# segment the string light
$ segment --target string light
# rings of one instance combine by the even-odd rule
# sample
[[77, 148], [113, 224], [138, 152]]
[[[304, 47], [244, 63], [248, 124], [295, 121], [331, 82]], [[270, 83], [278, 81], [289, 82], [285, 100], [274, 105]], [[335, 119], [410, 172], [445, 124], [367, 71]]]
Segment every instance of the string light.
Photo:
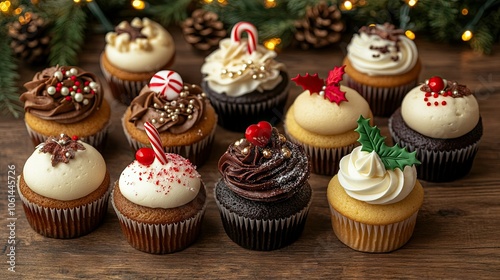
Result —
[[353, 7], [353, 5], [351, 1], [348, 0], [343, 3], [343, 7], [347, 10], [351, 10]]
[[276, 1], [274, 0], [265, 0], [265, 4], [264, 2], [266, 8], [272, 8], [276, 7]]
[[463, 41], [468, 41], [472, 39], [473, 35], [472, 31], [471, 30], [467, 30], [465, 31], [464, 31], [461, 37]]
[[461, 11], [461, 14], [465, 16], [469, 13], [468, 9], [467, 8], [463, 8]]
[[264, 47], [270, 50], [275, 50], [277, 46], [281, 43], [281, 39], [279, 38], [272, 38], [263, 42]]
[[145, 9], [146, 5], [144, 1], [140, 0], [133, 0], [132, 3], [132, 7], [137, 10], [141, 10]]
[[406, 37], [407, 37], [412, 40], [414, 40], [416, 36], [415, 37], [415, 33], [410, 30], [406, 30], [405, 33]]
[[0, 10], [4, 13], [8, 13], [11, 7], [11, 2], [9, 1], [2, 1], [4, 2], [0, 2]]
[[209, 4], [213, 2], [213, 0], [203, 0], [204, 3]]
[[408, 3], [409, 6], [412, 7], [413, 7], [417, 4], [418, 0], [409, 0]]

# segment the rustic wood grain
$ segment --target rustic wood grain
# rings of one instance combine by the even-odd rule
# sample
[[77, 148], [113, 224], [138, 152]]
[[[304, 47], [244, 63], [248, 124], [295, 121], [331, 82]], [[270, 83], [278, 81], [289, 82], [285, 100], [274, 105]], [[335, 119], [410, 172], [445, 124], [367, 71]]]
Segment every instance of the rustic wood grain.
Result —
[[[424, 182], [425, 198], [413, 236], [407, 245], [394, 252], [386, 254], [370, 254], [353, 251], [338, 241], [331, 228], [325, 189], [330, 177], [311, 175], [310, 182], [314, 190], [312, 205], [306, 227], [300, 239], [290, 246], [273, 252], [250, 251], [237, 246], [225, 235], [212, 194], [214, 184], [219, 176], [216, 166], [217, 161], [230, 142], [240, 138], [242, 134], [229, 132], [221, 128], [217, 128], [216, 141], [210, 160], [198, 170], [208, 187], [209, 201], [200, 239], [186, 250], [169, 255], [152, 255], [138, 251], [129, 246], [121, 233], [116, 215], [110, 205], [105, 222], [95, 231], [78, 239], [64, 240], [49, 239], [36, 234], [28, 225], [18, 196], [16, 202], [16, 273], [9, 273], [6, 255], [9, 251], [7, 220], [7, 165], [15, 165], [17, 174], [21, 173], [24, 162], [33, 150], [22, 120], [4, 116], [0, 120], [0, 145], [1, 171], [0, 204], [2, 256], [0, 260], [0, 279], [64, 278], [131, 279], [153, 278], [168, 279], [201, 278], [358, 278], [367, 279], [390, 278], [440, 278], [483, 279], [500, 277], [500, 149], [498, 133], [500, 129], [499, 113], [500, 93], [500, 46], [495, 46], [493, 56], [482, 56], [472, 52], [467, 46], [455, 46], [428, 42], [423, 40], [416, 40], [424, 67], [421, 78], [438, 75], [465, 83], [476, 92], [484, 125], [484, 133], [474, 165], [469, 175], [455, 182], [436, 184]], [[292, 76], [309, 72], [326, 76], [329, 69], [341, 63], [345, 50], [345, 43], [327, 49], [306, 51], [287, 49], [279, 54], [279, 60], [287, 65]], [[116, 102], [112, 102], [113, 115], [108, 144], [104, 154], [112, 181], [117, 179], [121, 171], [134, 157], [124, 137], [119, 121], [126, 107]], [[201, 76], [199, 70], [205, 55], [194, 50], [184, 42], [178, 29], [172, 30], [176, 39], [177, 55], [173, 70], [178, 71], [186, 82], [199, 83]], [[94, 34], [89, 37], [80, 57], [80, 67], [99, 74], [98, 57], [104, 46], [104, 34]], [[28, 81], [37, 69], [21, 66], [21, 82]], [[376, 118], [375, 122], [381, 128], [384, 135], [388, 135], [386, 119]], [[293, 86], [287, 105], [301, 92], [300, 88]]]

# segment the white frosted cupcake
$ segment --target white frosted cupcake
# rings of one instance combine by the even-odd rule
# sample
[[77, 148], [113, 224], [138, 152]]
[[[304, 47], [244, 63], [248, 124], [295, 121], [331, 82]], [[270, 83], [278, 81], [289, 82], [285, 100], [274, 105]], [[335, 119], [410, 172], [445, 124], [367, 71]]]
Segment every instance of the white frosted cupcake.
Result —
[[18, 189], [29, 225], [38, 233], [48, 237], [57, 238], [72, 238], [84, 235], [95, 229], [102, 221], [106, 214], [109, 194], [109, 177], [103, 157], [95, 148], [81, 141], [74, 140], [68, 136], [62, 135], [58, 137], [49, 137], [47, 141], [38, 146], [35, 151], [27, 160], [24, 166], [22, 174], [19, 178]]

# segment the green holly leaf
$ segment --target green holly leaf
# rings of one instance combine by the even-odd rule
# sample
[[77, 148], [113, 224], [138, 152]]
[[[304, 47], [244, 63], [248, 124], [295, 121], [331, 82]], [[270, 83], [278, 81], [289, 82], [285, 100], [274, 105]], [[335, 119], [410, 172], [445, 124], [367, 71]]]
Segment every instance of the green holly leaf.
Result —
[[399, 167], [402, 171], [406, 165], [410, 166], [416, 164], [420, 164], [420, 161], [416, 157], [416, 152], [407, 152], [406, 148], [402, 148], [397, 144], [391, 147], [387, 146], [385, 143], [385, 138], [380, 134], [380, 130], [375, 126], [371, 126], [368, 119], [360, 116], [357, 122], [359, 126], [355, 129], [360, 135], [358, 141], [362, 146], [361, 150], [369, 152], [375, 151], [378, 154], [386, 169], [394, 170]]

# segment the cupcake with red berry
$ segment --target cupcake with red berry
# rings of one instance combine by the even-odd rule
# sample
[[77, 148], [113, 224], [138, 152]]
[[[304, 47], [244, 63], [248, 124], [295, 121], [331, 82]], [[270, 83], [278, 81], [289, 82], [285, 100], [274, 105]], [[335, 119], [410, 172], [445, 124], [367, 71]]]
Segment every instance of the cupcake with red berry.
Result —
[[438, 182], [452, 181], [461, 178], [470, 172], [483, 132], [483, 128], [478, 103], [471, 90], [466, 86], [454, 81], [449, 81], [437, 76], [428, 79], [424, 84], [414, 88], [405, 97], [400, 108], [389, 119], [389, 129], [394, 141], [405, 147], [410, 151], [416, 151], [417, 157], [422, 163], [418, 169], [419, 178], [423, 180]]
[[81, 140], [97, 148], [101, 149], [105, 143], [111, 113], [110, 106], [104, 98], [104, 91], [101, 83], [95, 74], [86, 71], [76, 66], [55, 66], [36, 73], [32, 80], [23, 86], [28, 90], [19, 97], [24, 104], [25, 116], [24, 120], [29, 134], [35, 146], [44, 142], [49, 136], [63, 134], [79, 136]]
[[303, 230], [308, 213], [312, 194], [312, 190], [308, 182], [310, 171], [307, 156], [301, 147], [288, 140], [267, 122], [262, 121], [248, 127], [243, 138], [230, 145], [225, 153], [219, 159], [218, 168], [222, 178], [216, 183], [214, 196], [220, 212], [222, 222], [227, 235], [236, 243], [245, 248], [255, 250], [271, 250], [278, 249], [291, 244], [299, 238]]
[[164, 70], [155, 74], [148, 85], [144, 87], [139, 95], [133, 100], [123, 116], [123, 126], [125, 134], [132, 148], [136, 150], [149, 144], [149, 140], [144, 126], [145, 122], [151, 122], [159, 132], [162, 145], [168, 153], [176, 153], [190, 160], [193, 164], [200, 166], [208, 159], [213, 143], [217, 122], [217, 114], [199, 85], [184, 83], [180, 75], [174, 71]]
[[186, 159], [176, 154], [165, 153], [161, 145], [159, 134], [153, 125], [149, 122], [144, 125], [150, 139], [152, 148], [141, 148], [136, 153], [136, 159], [125, 168], [116, 182], [112, 194], [112, 204], [118, 217], [122, 231], [129, 244], [135, 249], [149, 253], [160, 254], [172, 253], [186, 248], [194, 242], [200, 234], [202, 220], [206, 206], [206, 191], [199, 174], [191, 163]]
[[100, 225], [107, 213], [110, 177], [104, 160], [100, 153], [92, 146], [79, 140], [76, 136], [70, 137], [64, 134], [56, 137], [51, 136], [44, 142], [36, 147], [35, 151], [27, 160], [18, 181], [18, 192], [23, 204], [24, 211], [29, 224], [39, 234], [53, 238], [75, 238], [89, 233]]

